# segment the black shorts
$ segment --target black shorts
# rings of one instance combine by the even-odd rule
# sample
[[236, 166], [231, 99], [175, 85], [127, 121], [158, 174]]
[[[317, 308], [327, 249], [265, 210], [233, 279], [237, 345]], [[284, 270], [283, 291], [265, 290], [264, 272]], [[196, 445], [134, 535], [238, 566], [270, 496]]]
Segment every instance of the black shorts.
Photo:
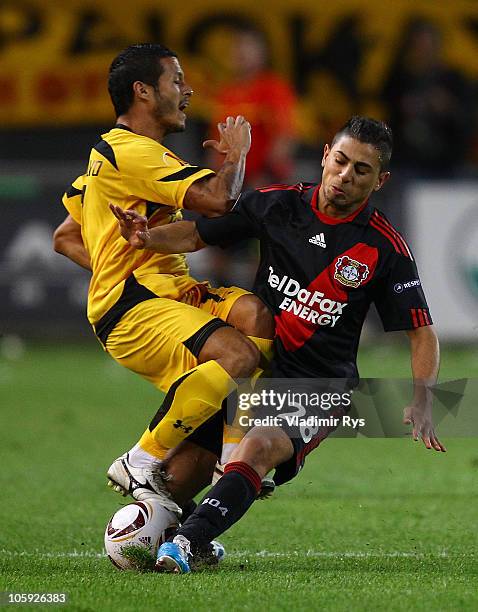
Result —
[[[289, 436], [293, 446], [294, 450], [293, 456], [287, 461], [277, 466], [273, 478], [275, 484], [279, 486], [293, 479], [300, 471], [304, 466], [307, 455], [320, 445], [328, 436], [340, 426], [342, 417], [349, 411], [342, 408], [338, 408], [330, 413], [330, 424], [320, 427], [315, 431], [306, 431], [302, 437], [296, 436]], [[339, 422], [333, 421], [333, 419]]]
[[227, 411], [227, 399], [225, 399], [220, 410], [211, 417], [194, 431], [185, 439], [196, 444], [202, 448], [211, 452], [220, 460], [222, 452], [223, 442], [223, 435]]
[[[290, 459], [276, 467], [273, 479], [276, 485], [282, 485], [294, 478], [304, 466], [307, 455], [312, 452], [315, 448], [341, 425], [342, 417], [350, 412], [347, 408], [339, 407], [329, 413], [330, 423], [319, 427], [315, 431], [310, 428], [302, 432], [303, 436], [291, 435], [287, 428], [284, 428], [292, 443], [294, 451]], [[226, 421], [227, 407], [226, 400], [224, 400], [222, 409], [216, 413], [187, 437], [186, 439], [215, 454], [219, 460], [222, 453], [224, 425]]]

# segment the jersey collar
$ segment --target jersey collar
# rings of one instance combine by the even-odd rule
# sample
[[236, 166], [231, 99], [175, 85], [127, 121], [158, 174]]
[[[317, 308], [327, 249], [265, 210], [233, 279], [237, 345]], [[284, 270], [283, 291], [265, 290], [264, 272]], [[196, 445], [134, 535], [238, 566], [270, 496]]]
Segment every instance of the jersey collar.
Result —
[[315, 189], [311, 189], [306, 192], [305, 197], [317, 218], [324, 223], [330, 225], [335, 225], [352, 222], [359, 225], [367, 225], [372, 212], [372, 208], [367, 199], [362, 206], [349, 216], [342, 219], [337, 219], [329, 216], [319, 211], [318, 204], [318, 197], [321, 184], [318, 184]]
[[119, 123], [118, 123], [116, 124], [115, 124], [114, 128], [119, 129], [127, 130], [128, 131], [133, 132], [133, 130], [127, 126], [123, 124]]

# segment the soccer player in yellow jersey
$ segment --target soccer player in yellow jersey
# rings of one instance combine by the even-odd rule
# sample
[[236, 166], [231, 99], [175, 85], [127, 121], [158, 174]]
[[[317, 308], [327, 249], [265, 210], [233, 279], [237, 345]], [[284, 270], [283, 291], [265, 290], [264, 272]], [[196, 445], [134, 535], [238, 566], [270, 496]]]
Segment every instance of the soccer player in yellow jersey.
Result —
[[[117, 115], [117, 124], [93, 147], [85, 174], [77, 179], [62, 201], [70, 214], [54, 234], [55, 249], [92, 271], [88, 300], [88, 318], [105, 350], [119, 363], [142, 376], [166, 392], [166, 397], [138, 444], [113, 463], [108, 472], [111, 485], [125, 494], [129, 493], [139, 500], [158, 495], [167, 506], [171, 502], [162, 477], [167, 464], [169, 491], [179, 503], [188, 500], [209, 482], [220, 449], [210, 435], [212, 422], [222, 429], [221, 404], [237, 385], [233, 379], [250, 376], [257, 369], [261, 354], [271, 349], [272, 318], [260, 300], [242, 289], [234, 287], [215, 289], [190, 277], [184, 256], [135, 250], [118, 234], [116, 221], [109, 208], [110, 203], [146, 216], [150, 226], [164, 225], [180, 219], [182, 207], [209, 216], [222, 215], [230, 209], [239, 195], [243, 180], [246, 156], [250, 146], [250, 126], [243, 117], [229, 117], [218, 126], [221, 139], [204, 143], [226, 156], [218, 173], [185, 163], [160, 143], [167, 134], [185, 129], [185, 109], [193, 92], [186, 82], [175, 53], [157, 43], [130, 46], [115, 58], [109, 71], [109, 92]], [[191, 469], [181, 470], [187, 462]]]

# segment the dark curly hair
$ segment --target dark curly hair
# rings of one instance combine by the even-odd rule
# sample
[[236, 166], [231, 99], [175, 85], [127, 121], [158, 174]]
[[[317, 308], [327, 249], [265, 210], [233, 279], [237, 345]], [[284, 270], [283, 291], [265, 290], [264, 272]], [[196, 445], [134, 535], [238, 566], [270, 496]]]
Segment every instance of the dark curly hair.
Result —
[[109, 70], [108, 89], [117, 117], [128, 111], [134, 99], [133, 86], [134, 81], [141, 81], [149, 85], [155, 86], [163, 70], [159, 59], [166, 57], [178, 57], [175, 52], [162, 45], [153, 43], [143, 43], [130, 46], [117, 55], [112, 62]]
[[379, 157], [382, 171], [386, 171], [389, 166], [392, 153], [393, 143], [392, 131], [388, 125], [382, 121], [360, 116], [354, 116], [335, 134], [331, 147], [343, 136], [349, 136], [361, 142], [373, 145], [379, 153]]

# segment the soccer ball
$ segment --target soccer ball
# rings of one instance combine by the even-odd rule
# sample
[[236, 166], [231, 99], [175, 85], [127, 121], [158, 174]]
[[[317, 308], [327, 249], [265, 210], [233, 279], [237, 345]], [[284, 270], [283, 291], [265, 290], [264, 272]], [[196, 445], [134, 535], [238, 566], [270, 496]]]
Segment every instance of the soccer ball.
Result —
[[125, 570], [136, 569], [134, 570], [150, 569], [159, 547], [179, 526], [178, 519], [174, 513], [166, 509], [156, 500], [134, 502], [121, 508], [110, 519], [106, 527], [104, 538], [105, 550], [110, 560], [118, 569]]

